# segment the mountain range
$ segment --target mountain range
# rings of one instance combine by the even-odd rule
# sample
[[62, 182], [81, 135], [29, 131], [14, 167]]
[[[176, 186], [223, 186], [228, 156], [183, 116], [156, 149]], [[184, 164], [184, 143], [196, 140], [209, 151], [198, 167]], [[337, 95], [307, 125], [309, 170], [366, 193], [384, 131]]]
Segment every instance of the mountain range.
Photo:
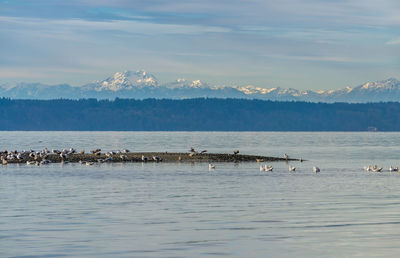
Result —
[[250, 85], [246, 86], [212, 86], [205, 83], [200, 80], [190, 81], [183, 79], [178, 79], [172, 82], [164, 83], [160, 83], [154, 75], [142, 70], [134, 71], [117, 72], [113, 76], [78, 87], [71, 86], [67, 84], [51, 85], [47, 85], [39, 83], [18, 83], [13, 85], [7, 84], [0, 85], [0, 97], [16, 99], [75, 99], [90, 98], [103, 99], [126, 98], [142, 99], [151, 98], [161, 99], [165, 98], [172, 99], [203, 98], [235, 98], [286, 101], [327, 102], [327, 103], [340, 102], [359, 103], [400, 101], [400, 81], [394, 78], [373, 82], [368, 82], [355, 87], [347, 87], [336, 90], [324, 90], [318, 91], [306, 90], [304, 91], [290, 88], [288, 89], [278, 87], [270, 88], [263, 88]]

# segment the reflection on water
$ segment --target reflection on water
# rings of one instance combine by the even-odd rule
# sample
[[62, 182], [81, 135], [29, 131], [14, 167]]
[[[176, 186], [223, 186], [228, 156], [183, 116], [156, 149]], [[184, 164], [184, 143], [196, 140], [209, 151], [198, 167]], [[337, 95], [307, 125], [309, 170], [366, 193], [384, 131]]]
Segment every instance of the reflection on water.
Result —
[[[274, 172], [259, 172], [259, 163], [217, 163], [215, 170], [209, 171], [207, 163], [100, 164], [88, 167], [77, 164], [53, 164], [41, 167], [21, 165], [0, 166], [0, 257], [32, 256], [187, 257], [200, 256], [309, 257], [333, 256], [392, 257], [400, 253], [397, 242], [400, 220], [398, 214], [400, 210], [400, 173], [364, 173], [362, 166], [378, 164], [386, 169], [391, 165], [400, 166], [397, 156], [400, 144], [400, 134], [394, 133], [198, 133], [85, 132], [3, 132], [0, 137], [1, 149], [33, 149], [72, 147], [89, 150], [97, 147], [107, 150], [126, 148], [139, 151], [187, 151], [191, 146], [213, 152], [230, 152], [238, 148], [243, 153], [282, 156], [285, 152], [294, 157], [302, 157], [310, 161], [290, 163], [297, 167], [296, 172], [289, 172], [287, 163], [273, 163]], [[321, 168], [319, 175], [312, 172], [314, 164]]]

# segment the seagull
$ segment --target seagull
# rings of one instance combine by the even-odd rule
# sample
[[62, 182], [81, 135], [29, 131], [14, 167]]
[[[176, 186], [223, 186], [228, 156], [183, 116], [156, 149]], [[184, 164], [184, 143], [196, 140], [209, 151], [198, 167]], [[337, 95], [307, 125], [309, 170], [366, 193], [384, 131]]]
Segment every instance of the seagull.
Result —
[[315, 166], [314, 165], [313, 170], [316, 174], [317, 173], [320, 172], [320, 168]]
[[100, 150], [102, 149], [96, 149], [91, 151], [93, 152], [91, 153], [95, 154], [102, 151]]
[[2, 156], [1, 157], [2, 165], [7, 165], [8, 164], [7, 159]]
[[233, 153], [235, 154], [233, 155], [237, 155], [239, 152], [238, 148], [236, 151], [235, 149]]
[[40, 166], [41, 165], [49, 164], [51, 162], [49, 160], [44, 159], [40, 162]]
[[398, 167], [394, 167], [390, 166], [389, 169], [390, 172], [398, 172], [399, 170], [399, 168]]
[[273, 170], [273, 167], [269, 165], [265, 165], [265, 171], [270, 172], [274, 171]]
[[216, 167], [216, 166], [210, 163], [209, 166], [209, 170], [217, 168]]
[[131, 152], [127, 149], [124, 149], [123, 148], [122, 153], [128, 153]]
[[292, 166], [289, 165], [289, 170], [290, 172], [294, 172], [296, 169], [296, 167]]
[[371, 169], [372, 172], [381, 172], [383, 168], [378, 168], [377, 165], [374, 165]]
[[207, 150], [204, 150], [199, 153], [202, 154], [203, 154], [207, 152]]
[[286, 161], [289, 157], [285, 152], [284, 157], [286, 159]]
[[371, 166], [364, 166], [364, 170], [367, 171], [371, 171]]
[[148, 158], [143, 155], [142, 155], [141, 159], [143, 162], [147, 162], [148, 160]]
[[125, 155], [120, 155], [121, 160], [124, 161], [128, 160], [128, 157]]
[[153, 160], [157, 162], [162, 161], [162, 159], [161, 158], [157, 156], [153, 156]]
[[266, 171], [266, 167], [265, 167], [262, 165], [260, 165], [260, 169], [259, 167], [260, 171]]
[[69, 158], [68, 157], [68, 155], [64, 153], [60, 153], [60, 156], [62, 160]]

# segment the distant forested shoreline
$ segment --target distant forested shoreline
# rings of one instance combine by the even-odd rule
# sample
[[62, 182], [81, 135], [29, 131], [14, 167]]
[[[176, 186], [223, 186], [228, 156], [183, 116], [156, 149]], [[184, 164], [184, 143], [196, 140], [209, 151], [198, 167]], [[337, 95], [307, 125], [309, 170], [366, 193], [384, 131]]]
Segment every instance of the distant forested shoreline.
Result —
[[203, 98], [176, 100], [168, 99], [147, 99], [143, 100], [129, 99], [101, 100], [93, 99], [70, 100], [66, 99], [46, 100], [14, 100], [3, 97], [0, 101], [0, 130], [33, 130], [44, 131], [48, 130], [105, 131], [366, 131], [370, 130], [385, 131], [400, 131], [400, 102], [358, 104], [340, 103], [329, 104], [325, 103], [286, 102], [240, 99], [227, 99]]

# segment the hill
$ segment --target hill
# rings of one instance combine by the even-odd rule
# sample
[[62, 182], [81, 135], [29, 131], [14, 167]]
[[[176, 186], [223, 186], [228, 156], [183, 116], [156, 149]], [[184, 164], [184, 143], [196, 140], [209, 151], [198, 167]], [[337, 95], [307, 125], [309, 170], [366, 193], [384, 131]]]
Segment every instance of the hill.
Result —
[[136, 100], [132, 99], [100, 100], [92, 99], [70, 100], [14, 100], [2, 98], [0, 102], [0, 130], [100, 130], [167, 131], [328, 131], [365, 131], [370, 130], [389, 131], [400, 131], [400, 103], [377, 103], [359, 104], [337, 103], [278, 102], [257, 100], [233, 99], [206, 99], [202, 98], [179, 100], [164, 99], [160, 100], [154, 99]]

